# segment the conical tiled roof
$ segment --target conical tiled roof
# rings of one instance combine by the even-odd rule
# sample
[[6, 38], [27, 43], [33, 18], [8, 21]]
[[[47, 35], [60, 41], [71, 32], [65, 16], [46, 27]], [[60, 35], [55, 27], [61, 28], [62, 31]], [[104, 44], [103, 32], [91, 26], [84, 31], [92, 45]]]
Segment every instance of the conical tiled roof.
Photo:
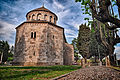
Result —
[[46, 11], [51, 12], [51, 11], [47, 9], [43, 6], [42, 7], [32, 10], [33, 11]]

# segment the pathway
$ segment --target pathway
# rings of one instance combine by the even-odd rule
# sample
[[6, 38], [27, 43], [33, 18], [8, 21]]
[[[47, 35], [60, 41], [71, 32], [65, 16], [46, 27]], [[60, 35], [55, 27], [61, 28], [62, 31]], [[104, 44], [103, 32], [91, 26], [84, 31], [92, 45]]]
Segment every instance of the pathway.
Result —
[[59, 80], [120, 80], [120, 72], [113, 69], [104, 67], [96, 66], [90, 66], [92, 67], [83, 68], [73, 72], [66, 76], [60, 79], [56, 79]]

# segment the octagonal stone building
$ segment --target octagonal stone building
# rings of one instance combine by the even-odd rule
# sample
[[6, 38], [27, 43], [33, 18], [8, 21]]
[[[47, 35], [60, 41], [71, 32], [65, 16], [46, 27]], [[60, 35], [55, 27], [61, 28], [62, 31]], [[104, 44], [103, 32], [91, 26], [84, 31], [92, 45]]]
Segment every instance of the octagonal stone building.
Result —
[[38, 8], [31, 11], [27, 13], [26, 17], [27, 19], [27, 21], [23, 22], [23, 23], [16, 27], [16, 35], [15, 48], [15, 52], [14, 56], [13, 65], [30, 66], [34, 66], [38, 65], [42, 66], [47, 65], [72, 65], [72, 64], [74, 60], [74, 53], [73, 46], [67, 43], [66, 40], [64, 33], [64, 28], [60, 27], [61, 26], [56, 25], [58, 18], [54, 13], [47, 9], [43, 6], [40, 8]]

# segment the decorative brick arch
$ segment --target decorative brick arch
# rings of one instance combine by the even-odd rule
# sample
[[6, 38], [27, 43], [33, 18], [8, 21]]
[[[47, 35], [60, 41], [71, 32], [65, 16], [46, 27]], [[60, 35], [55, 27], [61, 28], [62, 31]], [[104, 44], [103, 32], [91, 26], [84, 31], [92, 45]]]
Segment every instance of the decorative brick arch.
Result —
[[31, 16], [29, 14], [28, 19], [29, 20], [31, 20]]
[[35, 14], [32, 15], [32, 20], [35, 20]]
[[56, 24], [56, 18], [54, 16], [54, 24]]
[[41, 16], [41, 13], [38, 13], [37, 16], [37, 20], [40, 20]]
[[49, 21], [52, 22], [52, 17], [51, 15]]
[[47, 15], [46, 13], [44, 16], [44, 20], [47, 20], [47, 17], [46, 19]]

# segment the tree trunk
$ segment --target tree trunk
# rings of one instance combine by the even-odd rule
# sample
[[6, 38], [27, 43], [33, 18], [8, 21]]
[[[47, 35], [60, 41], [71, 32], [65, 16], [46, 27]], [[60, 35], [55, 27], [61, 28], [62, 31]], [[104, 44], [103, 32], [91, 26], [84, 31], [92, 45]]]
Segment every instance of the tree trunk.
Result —
[[114, 46], [110, 45], [109, 46], [109, 55], [110, 65], [111, 65], [115, 66], [115, 62], [113, 52], [114, 54]]
[[106, 67], [110, 67], [110, 62], [108, 57], [104, 58], [107, 60], [105, 60], [106, 62]]
[[1, 58], [0, 63], [2, 63], [3, 55], [3, 51], [1, 54]]
[[83, 58], [85, 59], [85, 64], [87, 64], [87, 58]]
[[97, 61], [97, 57], [95, 55], [95, 64]]

